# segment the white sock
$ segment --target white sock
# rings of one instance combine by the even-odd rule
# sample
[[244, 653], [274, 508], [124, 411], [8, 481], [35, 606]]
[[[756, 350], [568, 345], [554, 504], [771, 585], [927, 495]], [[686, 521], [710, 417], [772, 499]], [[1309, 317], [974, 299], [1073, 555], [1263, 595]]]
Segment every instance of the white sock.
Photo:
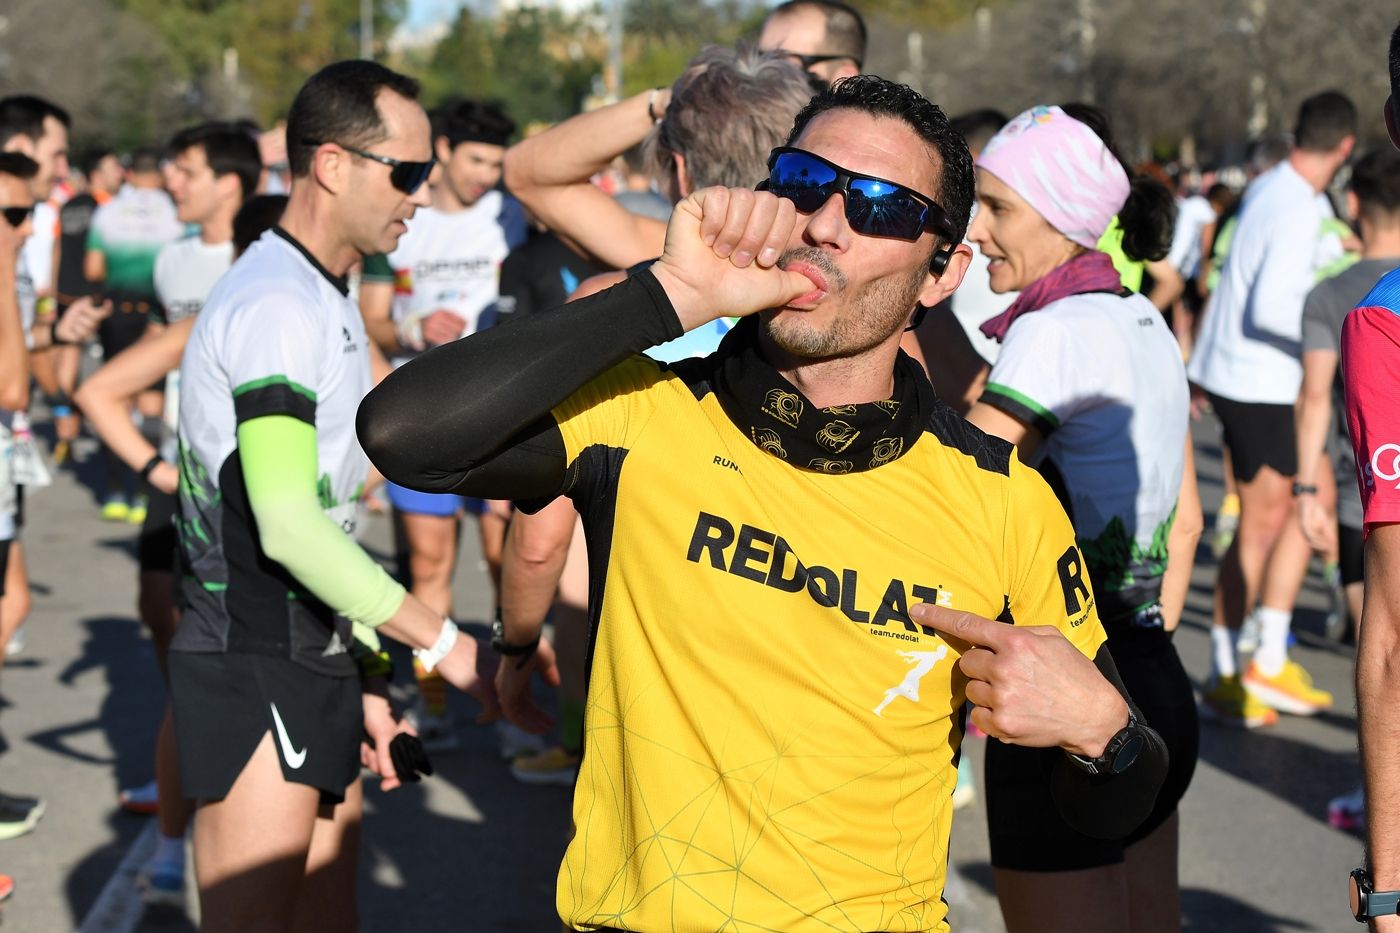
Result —
[[183, 870], [185, 863], [185, 839], [183, 835], [178, 837], [168, 837], [161, 835], [158, 840], [156, 850], [150, 862]]
[[1260, 606], [1256, 611], [1260, 626], [1260, 644], [1254, 656], [1254, 662], [1265, 676], [1271, 677], [1276, 676], [1282, 671], [1287, 661], [1287, 647], [1291, 618], [1291, 611]]
[[1237, 675], [1238, 669], [1236, 644], [1238, 637], [1238, 632], [1222, 625], [1213, 625], [1211, 629], [1212, 657], [1211, 675], [1213, 680], [1223, 677], [1232, 677]]

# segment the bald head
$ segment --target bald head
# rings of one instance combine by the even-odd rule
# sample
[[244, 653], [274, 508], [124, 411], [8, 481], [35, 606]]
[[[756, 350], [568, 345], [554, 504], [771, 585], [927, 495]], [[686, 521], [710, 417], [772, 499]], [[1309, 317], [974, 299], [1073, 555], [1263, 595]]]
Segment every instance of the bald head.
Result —
[[791, 0], [773, 9], [766, 18], [758, 42], [759, 48], [764, 51], [780, 51], [786, 53], [825, 86], [839, 79], [860, 73], [865, 58], [867, 34], [863, 19], [853, 7], [835, 0]]

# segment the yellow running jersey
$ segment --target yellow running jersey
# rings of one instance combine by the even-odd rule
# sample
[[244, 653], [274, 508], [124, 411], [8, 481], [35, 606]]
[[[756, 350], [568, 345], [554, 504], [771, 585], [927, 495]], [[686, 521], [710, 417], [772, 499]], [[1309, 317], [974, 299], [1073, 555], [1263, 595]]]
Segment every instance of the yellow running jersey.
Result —
[[595, 378], [554, 410], [568, 453], [566, 489], [583, 514], [589, 547], [594, 618], [583, 757], [572, 810], [576, 829], [557, 880], [560, 917], [575, 930], [613, 928], [637, 931], [947, 931], [944, 881], [965, 696], [957, 648], [910, 620], [908, 607], [924, 601], [1022, 624], [1054, 624], [1091, 659], [1105, 639], [1071, 525], [1049, 488], [1004, 442], [984, 435], [939, 403], [919, 440], [897, 460], [863, 472], [833, 475], [790, 467], [782, 449], [762, 450], [729, 419], [705, 380], [704, 363], [673, 372], [638, 356]]

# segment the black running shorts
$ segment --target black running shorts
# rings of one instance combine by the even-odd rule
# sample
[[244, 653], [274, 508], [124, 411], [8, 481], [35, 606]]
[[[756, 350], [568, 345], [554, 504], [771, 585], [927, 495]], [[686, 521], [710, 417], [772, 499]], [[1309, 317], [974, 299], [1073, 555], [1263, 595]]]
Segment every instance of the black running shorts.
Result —
[[317, 787], [323, 804], [339, 803], [360, 769], [359, 749], [363, 734], [363, 716], [359, 676], [333, 677], [312, 671], [286, 658], [242, 653], [169, 652], [170, 689], [184, 796], [197, 800], [225, 798], [265, 734], [271, 734], [286, 781]]
[[98, 338], [102, 348], [104, 361], [109, 360], [138, 341], [144, 333], [149, 320], [151, 299], [113, 295], [113, 312], [101, 321], [98, 328]]
[[178, 509], [176, 496], [152, 489], [148, 498], [148, 509], [138, 540], [138, 551], [139, 569], [143, 572], [150, 571], [172, 573], [175, 567], [177, 540], [174, 519]]
[[0, 597], [6, 594], [5, 579], [7, 574], [11, 545], [14, 539], [5, 539], [0, 541]]
[[1085, 836], [1070, 828], [1060, 816], [1050, 792], [1050, 771], [1063, 753], [1060, 749], [1028, 749], [988, 740], [986, 758], [987, 813], [992, 865], [1000, 869], [1045, 872], [1081, 870], [1122, 863], [1125, 848], [1147, 837], [1171, 817], [1192, 779], [1199, 751], [1199, 726], [1192, 687], [1168, 635], [1158, 628], [1111, 632], [1109, 645], [1122, 680], [1146, 722], [1161, 734], [1170, 755], [1168, 772], [1154, 808], [1146, 821], [1124, 840], [1104, 841]]
[[1294, 409], [1292, 405], [1238, 402], [1209, 394], [1210, 403], [1222, 426], [1224, 443], [1229, 450], [1234, 478], [1240, 482], [1251, 482], [1262, 467], [1268, 466], [1286, 478], [1297, 474], [1297, 463]]
[[1364, 582], [1364, 535], [1361, 529], [1338, 524], [1339, 566], [1342, 584], [1347, 585]]

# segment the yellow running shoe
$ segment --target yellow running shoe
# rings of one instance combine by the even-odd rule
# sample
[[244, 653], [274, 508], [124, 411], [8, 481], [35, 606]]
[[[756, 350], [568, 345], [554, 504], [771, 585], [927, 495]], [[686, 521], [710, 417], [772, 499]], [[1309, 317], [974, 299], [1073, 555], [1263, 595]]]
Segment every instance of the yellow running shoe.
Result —
[[560, 746], [554, 746], [536, 755], [518, 757], [510, 766], [511, 773], [519, 781], [530, 784], [552, 784], [564, 786], [573, 786], [577, 778], [581, 756], [567, 751]]
[[1215, 683], [1203, 693], [1200, 710], [1203, 717], [1224, 725], [1251, 729], [1274, 725], [1278, 719], [1278, 713], [1252, 696], [1244, 687], [1238, 675], [1218, 677]]
[[1309, 716], [1333, 706], [1333, 694], [1314, 687], [1311, 677], [1302, 666], [1295, 661], [1289, 660], [1278, 674], [1271, 677], [1265, 675], [1256, 663], [1251, 662], [1243, 677], [1243, 686], [1255, 699], [1279, 711], [1300, 716]]
[[143, 524], [146, 519], [148, 512], [148, 499], [144, 496], [138, 496], [132, 502], [128, 511], [127, 520], [130, 524], [137, 525]]
[[130, 509], [129, 505], [123, 498], [114, 496], [104, 501], [101, 510], [101, 517], [103, 521], [123, 522], [128, 520]]

